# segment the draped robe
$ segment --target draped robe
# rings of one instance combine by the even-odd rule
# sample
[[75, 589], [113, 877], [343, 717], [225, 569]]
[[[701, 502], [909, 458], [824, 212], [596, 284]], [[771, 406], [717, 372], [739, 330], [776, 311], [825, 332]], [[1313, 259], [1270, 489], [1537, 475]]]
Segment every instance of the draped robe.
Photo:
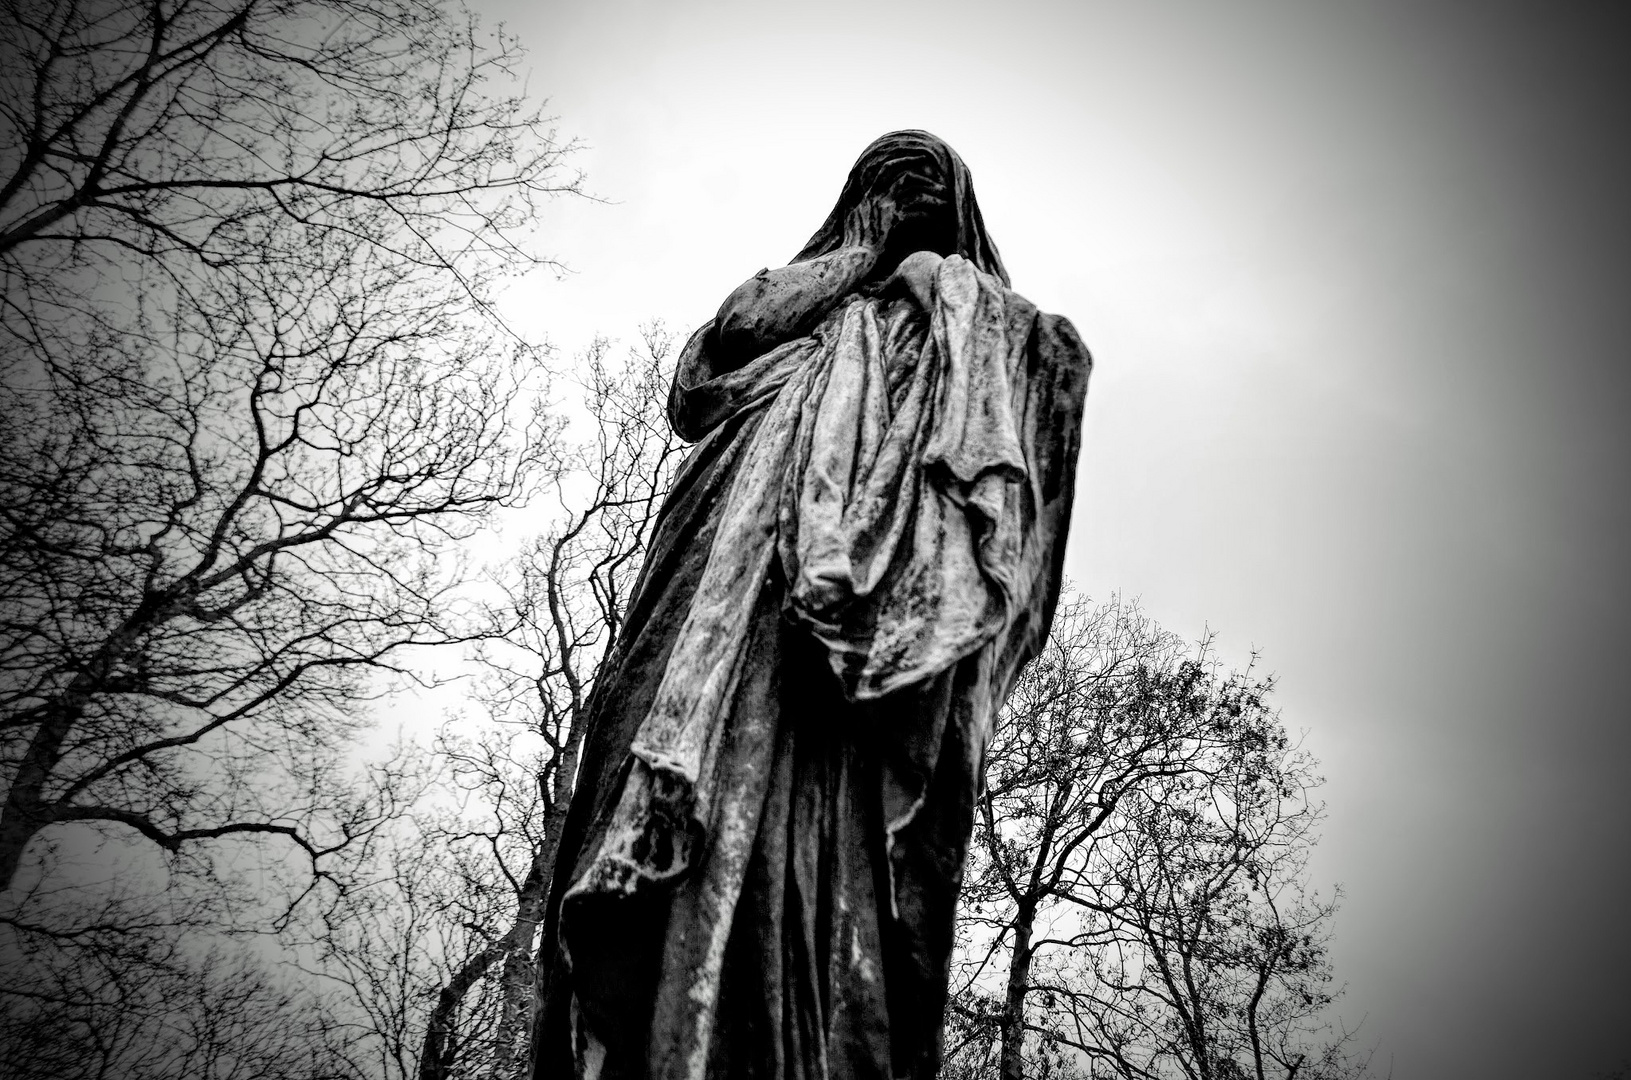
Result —
[[938, 1070], [954, 913], [988, 731], [1020, 668], [1044, 642], [1059, 586], [1090, 357], [1066, 319], [1040, 313], [997, 276], [954, 254], [938, 266], [931, 312], [910, 298], [846, 297], [813, 330], [733, 370], [719, 371], [705, 326], [683, 350], [670, 401], [670, 420], [695, 444], [664, 507], [616, 652], [596, 683], [576, 793], [562, 838], [544, 932], [554, 948], [538, 1032], [538, 1076], [630, 1080], [932, 1077]]

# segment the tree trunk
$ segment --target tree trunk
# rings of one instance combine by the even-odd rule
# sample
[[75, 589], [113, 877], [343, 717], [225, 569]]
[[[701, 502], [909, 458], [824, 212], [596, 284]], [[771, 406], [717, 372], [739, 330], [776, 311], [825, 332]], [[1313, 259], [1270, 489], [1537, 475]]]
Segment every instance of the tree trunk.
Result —
[[[1264, 1058], [1258, 1021], [1258, 1011], [1268, 984], [1269, 972], [1267, 966], [1259, 966], [1257, 982], [1246, 1009], [1246, 1016], [1253, 1059], [1256, 1080], [1265, 1080]], [[1296, 1071], [1294, 1066], [1290, 1075], [1294, 1076]]]
[[500, 939], [469, 960], [439, 993], [437, 1003], [430, 1014], [419, 1062], [418, 1080], [447, 1080], [451, 1076], [458, 1046], [456, 1022], [458, 1008], [467, 992], [494, 962], [502, 955], [505, 942]]
[[542, 843], [535, 854], [520, 893], [516, 919], [505, 936], [469, 960], [440, 992], [429, 1020], [421, 1056], [419, 1080], [447, 1080], [455, 1063], [457, 1010], [465, 996], [492, 965], [503, 957], [500, 977], [501, 1011], [494, 1037], [492, 1080], [509, 1080], [526, 1075], [531, 1060], [530, 1041], [536, 1012], [538, 959], [535, 953], [538, 929], [547, 896], [564, 813], [548, 812]]
[[63, 708], [52, 708], [36, 730], [24, 755], [9, 783], [5, 801], [0, 811], [0, 891], [9, 888], [19, 869], [24, 851], [35, 834], [45, 823], [43, 792], [52, 768], [60, 757], [62, 745], [74, 723], [74, 714]]
[[1035, 901], [1024, 901], [1018, 904], [1012, 926], [1014, 937], [1006, 993], [1006, 1003], [1001, 1026], [1001, 1049], [1000, 1080], [1023, 1080], [1024, 1004], [1028, 990], [1030, 969], [1033, 953], [1030, 944], [1036, 912]]
[[506, 952], [501, 975], [501, 1013], [497, 1027], [493, 1080], [513, 1080], [526, 1065], [535, 1008], [537, 963], [534, 952], [538, 929], [549, 887], [554, 851], [546, 830], [545, 842], [535, 854], [520, 894], [516, 920], [505, 939]]
[[111, 649], [104, 647], [93, 659], [94, 669], [76, 675], [67, 688], [44, 708], [44, 718], [35, 730], [9, 784], [0, 818], [0, 892], [13, 884], [27, 846], [37, 832], [51, 822], [52, 805], [45, 797], [46, 786], [63, 755], [63, 746], [82, 717], [95, 685], [112, 664]]
[[11, 887], [27, 846], [37, 832], [51, 821], [51, 805], [45, 797], [46, 787], [63, 756], [63, 746], [83, 717], [86, 707], [120, 661], [124, 660], [144, 631], [167, 621], [177, 598], [186, 595], [174, 590], [167, 594], [147, 594], [132, 614], [99, 645], [83, 666], [60, 692], [42, 708], [43, 717], [10, 779], [5, 801], [0, 813], [0, 892]]
[[[554, 868], [571, 798], [574, 793], [581, 739], [579, 734], [567, 743], [554, 775], [551, 796], [546, 808], [540, 847], [536, 863], [542, 870], [540, 899], [535, 920], [541, 919], [552, 886]], [[537, 944], [536, 953], [525, 958], [531, 965], [526, 1023], [520, 1034], [526, 1041], [527, 1048], [523, 1068], [518, 1074], [521, 1080], [544, 1080], [533, 1076], [537, 1055], [530, 1043], [535, 1034], [554, 954], [552, 942], [544, 941]]]

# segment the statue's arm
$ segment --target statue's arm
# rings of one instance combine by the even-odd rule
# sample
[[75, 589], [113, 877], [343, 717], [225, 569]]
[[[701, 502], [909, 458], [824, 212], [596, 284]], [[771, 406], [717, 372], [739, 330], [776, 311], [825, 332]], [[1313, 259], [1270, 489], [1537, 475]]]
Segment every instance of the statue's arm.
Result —
[[807, 261], [761, 271], [733, 291], [720, 308], [714, 324], [713, 340], [708, 343], [716, 372], [730, 371], [780, 344], [806, 334], [844, 297], [854, 292], [873, 273], [878, 261], [878, 252], [863, 246], [850, 246]]

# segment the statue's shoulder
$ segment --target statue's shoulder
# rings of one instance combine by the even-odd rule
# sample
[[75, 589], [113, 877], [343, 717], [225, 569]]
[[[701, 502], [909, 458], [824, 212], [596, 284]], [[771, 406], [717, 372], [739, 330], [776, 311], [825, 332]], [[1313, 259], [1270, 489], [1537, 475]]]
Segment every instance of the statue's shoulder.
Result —
[[1065, 316], [1038, 311], [1034, 327], [1032, 344], [1036, 354], [1036, 360], [1058, 371], [1063, 375], [1079, 378], [1084, 385], [1093, 365], [1092, 355], [1069, 318]]

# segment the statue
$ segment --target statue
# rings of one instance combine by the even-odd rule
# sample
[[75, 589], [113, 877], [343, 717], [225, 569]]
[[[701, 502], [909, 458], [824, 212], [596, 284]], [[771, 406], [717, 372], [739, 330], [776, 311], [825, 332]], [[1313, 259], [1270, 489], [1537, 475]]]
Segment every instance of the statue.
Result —
[[788, 267], [761, 271], [736, 290], [682, 351], [669, 403], [672, 424], [693, 446], [661, 516], [619, 645], [596, 685], [574, 799], [561, 840], [548, 912], [535, 1076], [605, 1080], [686, 1080], [931, 1077], [937, 1074], [954, 915], [988, 730], [1021, 668], [1045, 640], [1059, 587], [1090, 357], [1066, 319], [1042, 314], [1015, 292], [983, 224], [965, 164], [939, 138], [906, 130], [879, 138], [858, 159], [829, 218]]

